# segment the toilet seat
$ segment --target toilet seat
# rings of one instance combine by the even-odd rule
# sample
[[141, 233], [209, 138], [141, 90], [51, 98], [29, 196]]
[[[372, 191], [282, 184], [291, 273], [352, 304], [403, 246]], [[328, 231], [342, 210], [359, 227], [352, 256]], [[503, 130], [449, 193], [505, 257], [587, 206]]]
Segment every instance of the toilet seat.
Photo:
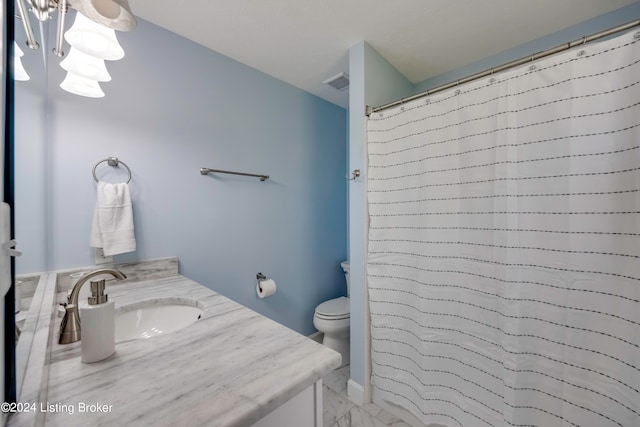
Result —
[[326, 301], [317, 306], [315, 310], [315, 316], [321, 319], [330, 320], [340, 320], [350, 318], [350, 313], [349, 298], [343, 297], [336, 298]]

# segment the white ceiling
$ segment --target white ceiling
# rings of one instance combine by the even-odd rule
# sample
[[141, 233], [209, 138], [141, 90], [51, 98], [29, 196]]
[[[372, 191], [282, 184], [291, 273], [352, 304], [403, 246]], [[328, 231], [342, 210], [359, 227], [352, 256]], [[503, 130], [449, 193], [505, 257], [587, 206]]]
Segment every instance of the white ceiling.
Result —
[[348, 91], [339, 91], [321, 82], [343, 71], [348, 72], [348, 49], [364, 39], [413, 83], [447, 72], [633, 3], [638, 0], [327, 0], [234, 0], [230, 1], [194, 0], [177, 2], [173, 0], [130, 0], [135, 15], [245, 64], [343, 107], [348, 106]]

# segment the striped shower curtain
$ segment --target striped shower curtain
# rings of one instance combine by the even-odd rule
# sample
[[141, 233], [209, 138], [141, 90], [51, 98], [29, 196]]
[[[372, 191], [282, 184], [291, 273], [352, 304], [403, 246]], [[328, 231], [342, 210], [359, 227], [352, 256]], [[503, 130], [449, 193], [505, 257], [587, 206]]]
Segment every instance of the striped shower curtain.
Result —
[[367, 276], [371, 322], [372, 383], [375, 397], [412, 412], [422, 422], [449, 426], [640, 427], [640, 33], [631, 33], [587, 46], [372, 115], [368, 119], [368, 196], [369, 222]]

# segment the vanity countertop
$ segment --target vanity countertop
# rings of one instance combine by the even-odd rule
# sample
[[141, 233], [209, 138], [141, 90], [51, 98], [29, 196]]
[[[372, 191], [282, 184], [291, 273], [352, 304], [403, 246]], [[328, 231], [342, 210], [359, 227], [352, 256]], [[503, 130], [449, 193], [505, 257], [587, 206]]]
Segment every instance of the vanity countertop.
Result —
[[[142, 426], [210, 425], [215, 426], [249, 426], [336, 368], [340, 362], [339, 354], [181, 275], [107, 286], [108, 295], [118, 308], [144, 300], [185, 298], [196, 301], [204, 311], [202, 318], [182, 330], [144, 340], [135, 340], [116, 344], [116, 353], [108, 359], [94, 364], [85, 364], [80, 362], [80, 342], [59, 346], [56, 335], [60, 319], [54, 319], [48, 354], [48, 384], [44, 408], [38, 408], [46, 426], [78, 426], [97, 425]], [[99, 412], [79, 413], [83, 406]]]

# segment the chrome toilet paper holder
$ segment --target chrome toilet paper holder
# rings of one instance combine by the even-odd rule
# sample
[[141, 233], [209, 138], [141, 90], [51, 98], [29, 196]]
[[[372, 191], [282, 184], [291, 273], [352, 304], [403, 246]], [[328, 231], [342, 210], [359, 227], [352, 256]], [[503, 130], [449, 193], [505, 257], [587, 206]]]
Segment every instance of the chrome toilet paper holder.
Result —
[[258, 288], [260, 292], [262, 292], [262, 288], [260, 285], [262, 280], [266, 280], [268, 278], [260, 272], [258, 272], [256, 276]]

